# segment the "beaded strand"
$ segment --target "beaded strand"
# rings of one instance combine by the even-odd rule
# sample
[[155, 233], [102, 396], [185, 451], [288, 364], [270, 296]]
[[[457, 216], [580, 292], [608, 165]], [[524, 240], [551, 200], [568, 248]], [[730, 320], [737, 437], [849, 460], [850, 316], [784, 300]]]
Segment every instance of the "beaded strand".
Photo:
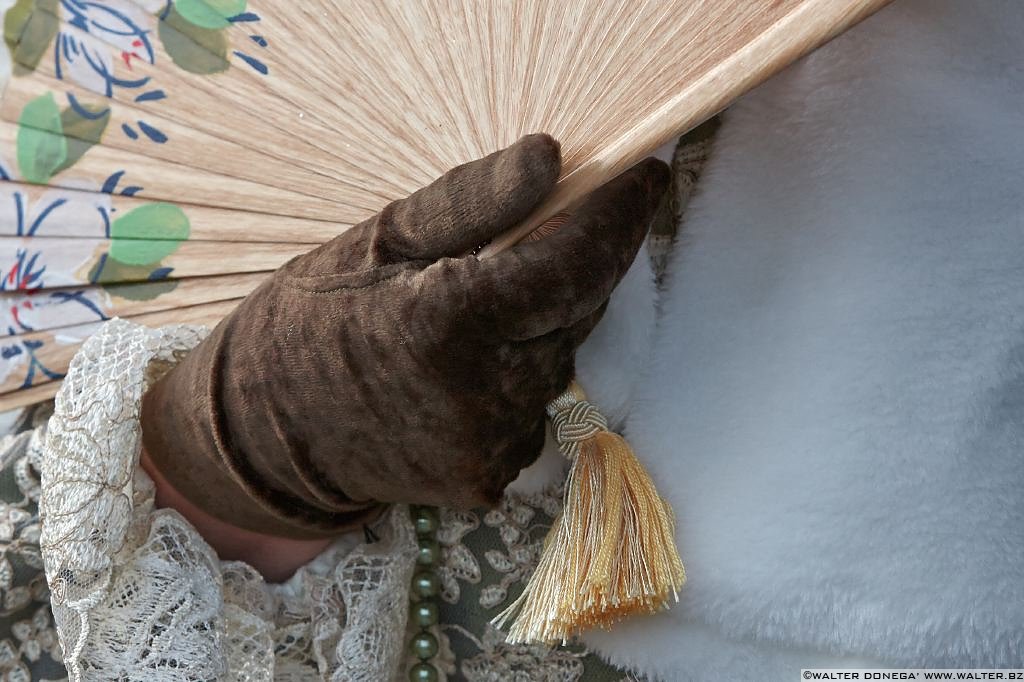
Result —
[[409, 682], [437, 682], [439, 677], [437, 668], [430, 662], [438, 653], [439, 645], [437, 638], [428, 630], [439, 622], [439, 611], [436, 598], [440, 590], [440, 582], [436, 569], [440, 556], [440, 548], [436, 536], [439, 525], [439, 517], [436, 509], [424, 506], [411, 506], [410, 510], [417, 537], [418, 549], [410, 593], [410, 618], [419, 630], [410, 642], [411, 653], [420, 660], [409, 669]]

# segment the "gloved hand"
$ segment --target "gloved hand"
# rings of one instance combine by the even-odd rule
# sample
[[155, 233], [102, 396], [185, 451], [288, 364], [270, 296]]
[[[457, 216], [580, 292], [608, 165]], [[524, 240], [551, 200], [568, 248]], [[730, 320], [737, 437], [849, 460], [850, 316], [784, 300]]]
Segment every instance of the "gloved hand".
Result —
[[363, 523], [385, 503], [403, 502], [463, 508], [496, 503], [504, 487], [538, 456], [545, 437], [545, 405], [567, 387], [574, 371], [574, 352], [602, 316], [608, 297], [633, 260], [669, 179], [666, 165], [652, 159], [633, 168], [592, 194], [557, 233], [481, 261], [467, 252], [523, 220], [551, 190], [560, 171], [559, 145], [547, 135], [530, 135], [504, 150], [454, 169], [435, 182], [307, 254], [293, 259], [255, 290], [205, 340], [146, 394], [143, 406], [144, 446], [152, 462], [177, 490], [202, 510], [235, 526], [267, 534], [294, 537], [328, 536]]

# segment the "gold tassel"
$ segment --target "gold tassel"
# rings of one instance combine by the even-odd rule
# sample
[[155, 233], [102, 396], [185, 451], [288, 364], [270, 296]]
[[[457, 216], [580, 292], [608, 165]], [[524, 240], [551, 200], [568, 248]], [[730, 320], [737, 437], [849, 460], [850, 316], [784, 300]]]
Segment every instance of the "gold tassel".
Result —
[[547, 537], [538, 566], [520, 597], [491, 622], [500, 628], [513, 618], [508, 637], [508, 643], [563, 643], [580, 630], [593, 627], [606, 628], [623, 617], [641, 613], [652, 613], [667, 606], [670, 596], [678, 601], [678, 592], [685, 580], [685, 572], [674, 542], [674, 520], [670, 506], [658, 495], [652, 480], [622, 437], [608, 430], [605, 419], [588, 401], [576, 381], [547, 407], [560, 451], [573, 462], [565, 488], [562, 515], [555, 521]]

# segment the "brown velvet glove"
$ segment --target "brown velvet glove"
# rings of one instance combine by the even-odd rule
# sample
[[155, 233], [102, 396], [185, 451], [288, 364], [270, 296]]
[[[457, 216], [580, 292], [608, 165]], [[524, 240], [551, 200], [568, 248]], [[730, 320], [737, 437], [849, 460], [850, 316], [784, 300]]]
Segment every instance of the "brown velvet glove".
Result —
[[560, 171], [559, 145], [547, 135], [530, 135], [504, 150], [454, 169], [429, 186], [307, 254], [293, 259], [253, 292], [206, 339], [147, 393], [143, 406], [144, 445], [152, 461], [176, 489], [204, 511], [235, 526], [271, 535], [310, 537], [332, 535], [363, 523], [378, 512], [382, 503], [403, 502], [463, 508], [496, 503], [504, 487], [539, 456], [545, 433], [545, 405], [566, 387], [574, 372], [574, 352], [602, 316], [608, 297], [633, 260], [669, 179], [666, 165], [652, 159], [633, 168], [592, 194], [557, 233], [483, 260], [464, 254], [523, 220], [551, 190]]

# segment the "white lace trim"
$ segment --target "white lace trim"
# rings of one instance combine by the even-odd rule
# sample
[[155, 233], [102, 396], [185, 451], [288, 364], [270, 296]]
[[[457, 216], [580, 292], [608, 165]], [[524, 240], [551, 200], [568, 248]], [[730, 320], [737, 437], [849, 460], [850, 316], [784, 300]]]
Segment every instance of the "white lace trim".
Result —
[[139, 408], [144, 388], [171, 367], [203, 338], [204, 330], [183, 325], [155, 330], [114, 319], [85, 343], [73, 361], [57, 400], [41, 454], [40, 542], [55, 620], [70, 679], [223, 680], [353, 680], [378, 682], [393, 678], [403, 656], [403, 636], [416, 544], [406, 508], [396, 507], [380, 522], [379, 541], [368, 544], [344, 537], [282, 586], [267, 585], [253, 568], [239, 562], [222, 562], [185, 519], [172, 510], [154, 510], [152, 481], [138, 465], [140, 445]]

